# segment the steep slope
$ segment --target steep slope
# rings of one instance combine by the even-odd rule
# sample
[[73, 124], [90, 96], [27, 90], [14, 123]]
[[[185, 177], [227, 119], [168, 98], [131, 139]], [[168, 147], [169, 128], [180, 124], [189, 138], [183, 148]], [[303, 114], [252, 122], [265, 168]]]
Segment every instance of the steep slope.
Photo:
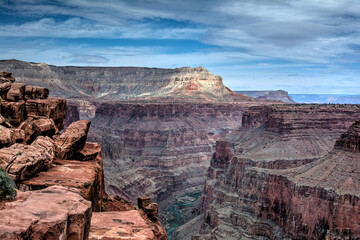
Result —
[[347, 237], [355, 240], [359, 235], [359, 172], [358, 131], [359, 121], [354, 125], [338, 140], [333, 148], [335, 142], [351, 123], [360, 118], [360, 108], [356, 105], [288, 105], [284, 106], [258, 107], [251, 108], [243, 116], [243, 127], [217, 142], [216, 151], [212, 158], [202, 200], [202, 210], [206, 212], [200, 232], [194, 239], [208, 239], [212, 238], [225, 239], [287, 239], [335, 239]]
[[151, 97], [161, 97], [201, 98], [210, 100], [213, 99], [221, 100], [234, 94], [223, 85], [221, 77], [213, 75], [207, 70], [201, 67], [193, 68], [187, 67], [171, 69], [129, 67], [73, 67], [71, 66], [61, 67], [39, 63], [24, 62], [16, 60], [0, 60], [0, 69], [12, 71], [14, 76], [21, 82], [49, 88], [54, 96], [60, 96], [68, 98], [99, 99], [106, 100], [145, 99]]

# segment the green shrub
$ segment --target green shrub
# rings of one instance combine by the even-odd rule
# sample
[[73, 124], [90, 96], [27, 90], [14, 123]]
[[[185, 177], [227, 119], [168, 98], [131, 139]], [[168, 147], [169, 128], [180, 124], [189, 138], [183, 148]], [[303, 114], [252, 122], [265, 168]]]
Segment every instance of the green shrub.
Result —
[[16, 196], [17, 193], [15, 189], [16, 188], [16, 184], [15, 183], [7, 174], [4, 169], [0, 167], [0, 200], [13, 200]]

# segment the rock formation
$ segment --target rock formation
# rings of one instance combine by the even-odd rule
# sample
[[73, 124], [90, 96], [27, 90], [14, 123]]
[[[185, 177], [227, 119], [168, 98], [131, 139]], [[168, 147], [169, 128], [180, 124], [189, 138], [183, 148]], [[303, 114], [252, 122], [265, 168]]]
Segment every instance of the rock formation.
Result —
[[[60, 133], [64, 126], [66, 103], [65, 99], [55, 99], [47, 98], [49, 91], [41, 88], [15, 83], [10, 73], [1, 72], [0, 79], [11, 87], [4, 88], [8, 93], [1, 92], [1, 96], [6, 96], [1, 103], [0, 131], [2, 132], [0, 154], [0, 166], [15, 182], [22, 192], [18, 191], [16, 198], [12, 201], [0, 199], [0, 215], [4, 216], [0, 221], [0, 239], [88, 239], [92, 217], [92, 211], [101, 211], [104, 205], [103, 200], [105, 195], [104, 186], [103, 163], [100, 144], [86, 142], [91, 121], [82, 120], [72, 123], [64, 132]], [[117, 215], [118, 222], [117, 227], [125, 228], [122, 234], [116, 236], [112, 239], [123, 239], [124, 234], [131, 236], [133, 228], [126, 228], [128, 222], [140, 223], [133, 227], [146, 239], [167, 239], [165, 231], [155, 216], [157, 204], [153, 203], [147, 206], [148, 216], [141, 210], [130, 213], [109, 212], [101, 217], [102, 221], [110, 224], [101, 226], [109, 231], [113, 229], [111, 224], [113, 216]], [[106, 239], [108, 236], [102, 235], [98, 231], [96, 235]], [[30, 94], [24, 94], [27, 90], [28, 88]]]
[[0, 60], [0, 69], [10, 70], [22, 83], [45, 87], [51, 89], [54, 96], [59, 96], [69, 98], [80, 98], [112, 100], [121, 100], [135, 98], [160, 97], [192, 97], [206, 99], [218, 99], [227, 97], [234, 94], [223, 85], [221, 77], [212, 75], [209, 71], [201, 67], [193, 68], [186, 67], [173, 69], [129, 67], [59, 67], [42, 63], [32, 63], [15, 60]]
[[[359, 226], [359, 164], [360, 156], [358, 152], [359, 137], [359, 122], [349, 126], [360, 117], [360, 108], [356, 105], [279, 105], [250, 108], [244, 115], [242, 127], [218, 142], [210, 166], [202, 200], [202, 210], [206, 212], [199, 234], [193, 236], [193, 239], [238, 239], [242, 238], [259, 239], [356, 239], [360, 237]], [[350, 127], [344, 135], [340, 134]]]
[[240, 94], [244, 94], [248, 96], [260, 99], [264, 99], [277, 100], [287, 103], [295, 103], [295, 101], [289, 96], [288, 92], [287, 92], [283, 90], [279, 90], [275, 91], [233, 91], [236, 93]]

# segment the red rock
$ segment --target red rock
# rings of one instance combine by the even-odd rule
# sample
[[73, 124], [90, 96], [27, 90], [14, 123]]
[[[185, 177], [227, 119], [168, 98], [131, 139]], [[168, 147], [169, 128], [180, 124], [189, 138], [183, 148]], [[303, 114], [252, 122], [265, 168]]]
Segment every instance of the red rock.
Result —
[[11, 87], [12, 83], [10, 82], [3, 82], [5, 83], [0, 83], [0, 95], [2, 99], [6, 99], [7, 93]]
[[25, 190], [35, 190], [44, 188], [49, 186], [58, 185], [73, 187], [79, 189], [82, 196], [87, 200], [91, 201], [93, 211], [101, 211], [102, 197], [104, 193], [103, 170], [102, 166], [101, 147], [95, 160], [82, 162], [78, 161], [66, 160], [67, 161], [58, 160], [48, 171], [39, 173], [37, 176], [25, 181], [21, 182], [20, 187]]
[[43, 116], [49, 118], [51, 118], [54, 122], [58, 130], [62, 130], [64, 127], [64, 121], [66, 113], [66, 99], [48, 98], [46, 99], [35, 99], [27, 100], [26, 103], [26, 110], [27, 116], [32, 117]]
[[22, 143], [24, 139], [25, 135], [23, 130], [19, 129], [7, 128], [3, 126], [0, 125], [0, 148], [3, 147], [8, 147], [13, 144], [16, 143]]
[[48, 97], [49, 93], [49, 89], [41, 87], [29, 86], [28, 84], [25, 88], [25, 93], [24, 98], [28, 100], [29, 99], [46, 99]]
[[36, 137], [41, 136], [47, 136], [51, 137], [55, 134], [59, 132], [53, 120], [45, 117], [39, 117], [35, 118], [33, 117], [29, 117], [23, 122], [22, 122], [18, 128], [23, 130], [25, 134], [25, 138], [24, 139], [25, 143], [30, 143], [36, 139]]
[[[207, 182], [204, 189], [205, 197], [202, 198], [202, 207], [206, 212], [198, 239], [219, 239], [225, 236], [230, 236], [234, 239], [251, 238], [282, 239], [353, 239], [360, 238], [360, 194], [360, 178], [359, 131], [360, 122], [350, 125], [354, 120], [359, 118], [360, 110], [358, 105], [286, 105], [278, 106], [250, 108], [244, 115], [242, 128], [233, 132], [217, 143], [218, 145], [212, 159]], [[341, 136], [341, 132], [351, 125], [350, 129]]]
[[73, 158], [80, 161], [90, 161], [95, 159], [101, 151], [101, 147], [98, 143], [94, 143], [86, 142], [84, 148], [80, 151], [75, 154]]
[[[33, 176], [40, 171], [48, 168], [52, 162], [54, 158], [55, 147], [51, 138], [45, 137], [40, 137], [31, 145], [15, 144], [7, 148], [0, 149], [0, 166], [4, 168], [14, 180], [16, 182], [21, 181]], [[46, 141], [46, 145], [42, 144]]]
[[105, 240], [116, 239], [120, 239], [153, 240], [168, 240], [166, 233], [164, 229], [159, 222], [153, 222], [146, 219], [139, 211], [135, 210], [130, 211], [118, 212], [112, 212], [94, 213], [91, 221], [91, 225], [89, 237], [90, 240], [97, 240], [101, 239]]
[[26, 111], [25, 110], [25, 101], [23, 100], [21, 100], [17, 102], [2, 101], [2, 104], [1, 108], [2, 108], [1, 112], [4, 117], [8, 119], [9, 119], [10, 124], [11, 124], [16, 127], [22, 122], [24, 121]]
[[11, 83], [15, 81], [15, 78], [11, 76], [13, 74], [10, 72], [0, 71], [0, 83], [2, 83], [11, 82]]
[[23, 143], [25, 138], [25, 132], [23, 130], [19, 129], [12, 129], [13, 133], [12, 140], [13, 143]]
[[71, 159], [76, 153], [80, 151], [84, 148], [87, 137], [87, 133], [88, 133], [90, 127], [91, 121], [87, 120], [81, 120], [71, 124], [62, 134], [55, 139], [55, 143], [57, 144], [57, 156], [62, 159]]
[[87, 239], [89, 233], [91, 217], [91, 203], [85, 200], [81, 197], [76, 189], [59, 186], [53, 186], [43, 190], [27, 192], [18, 192], [16, 199], [12, 202], [6, 204], [4, 209], [0, 211], [0, 239], [69, 239], [80, 240]]
[[143, 209], [151, 203], [151, 201], [150, 197], [139, 197], [138, 200], [138, 205], [139, 209]]
[[33, 87], [35, 88], [34, 93], [34, 98], [44, 99], [48, 98], [49, 92], [50, 92], [48, 88], [40, 87]]
[[346, 151], [356, 152], [360, 152], [360, 121], [356, 121], [353, 125], [350, 126], [349, 130], [345, 133], [341, 135], [340, 139], [337, 140], [335, 144], [335, 149], [342, 149]]
[[24, 99], [25, 88], [25, 84], [21, 83], [13, 83], [10, 88], [8, 92], [7, 93], [6, 99], [10, 101], [18, 101]]

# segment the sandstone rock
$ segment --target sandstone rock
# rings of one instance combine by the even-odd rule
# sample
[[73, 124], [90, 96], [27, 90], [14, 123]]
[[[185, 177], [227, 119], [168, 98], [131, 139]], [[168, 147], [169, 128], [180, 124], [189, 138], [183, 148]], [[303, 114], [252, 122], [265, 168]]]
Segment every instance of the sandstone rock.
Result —
[[151, 201], [150, 197], [139, 197], [138, 200], [138, 207], [139, 209], [143, 209], [151, 203]]
[[159, 222], [148, 221], [143, 217], [139, 211], [135, 210], [119, 212], [112, 212], [94, 213], [91, 221], [91, 225], [89, 237], [90, 240], [107, 239], [125, 239], [148, 240], [168, 240], [166, 233], [164, 229]]
[[25, 88], [25, 84], [21, 83], [13, 83], [10, 88], [8, 92], [7, 93], [6, 99], [10, 101], [18, 101], [24, 99]]
[[[103, 171], [101, 153], [101, 147], [99, 151], [95, 160], [89, 161], [82, 161], [84, 162], [67, 160], [65, 161], [59, 160], [47, 172], [41, 172], [35, 177], [20, 183], [21, 189], [26, 190], [35, 190], [44, 188], [49, 186], [58, 185], [73, 187], [79, 189], [82, 196], [87, 200], [91, 201], [93, 211], [101, 211], [102, 197], [104, 193]], [[38, 141], [44, 137], [38, 137], [36, 141], [31, 145], [39, 144], [43, 145], [45, 149], [47, 142], [43, 143]]]
[[1, 71], [0, 72], [0, 83], [5, 83], [9, 82], [11, 83], [15, 81], [15, 78], [11, 76], [12, 74], [11, 72]]
[[12, 129], [13, 133], [12, 138], [12, 143], [23, 143], [25, 138], [25, 132], [21, 129]]
[[23, 122], [22, 122], [18, 128], [23, 130], [25, 133], [25, 137], [24, 139], [25, 143], [30, 143], [36, 139], [36, 137], [41, 136], [47, 136], [51, 137], [55, 134], [59, 132], [53, 120], [45, 117], [39, 117], [35, 118], [33, 117], [29, 117]]
[[26, 101], [26, 110], [27, 116], [32, 117], [44, 116], [53, 120], [58, 130], [62, 130], [64, 127], [64, 121], [66, 113], [66, 99], [48, 98], [46, 99], [31, 99]]
[[11, 87], [12, 83], [10, 82], [3, 82], [5, 83], [0, 83], [0, 95], [2, 99], [6, 99], [7, 93]]
[[25, 115], [26, 114], [25, 107], [25, 101], [23, 100], [21, 100], [17, 102], [2, 101], [1, 108], [2, 108], [1, 111], [2, 115], [6, 118], [9, 119], [10, 124], [11, 124], [16, 127], [22, 122], [24, 121]]
[[20, 130], [22, 129], [7, 128], [3, 126], [0, 125], [0, 148], [4, 147], [8, 147], [13, 144], [16, 143], [22, 143], [24, 139], [25, 136], [24, 131]]
[[46, 99], [48, 97], [49, 93], [49, 89], [43, 87], [39, 87], [31, 86], [27, 85], [25, 88], [25, 93], [24, 98], [28, 100], [29, 99]]
[[87, 239], [89, 233], [91, 217], [91, 203], [83, 199], [78, 193], [76, 189], [59, 186], [54, 186], [43, 190], [27, 192], [20, 192], [14, 201], [6, 204], [5, 209], [0, 211], [0, 239], [74, 239], [78, 240]]
[[14, 180], [16, 182], [26, 179], [43, 170], [48, 168], [52, 162], [54, 158], [55, 147], [51, 139], [47, 137], [39, 137], [39, 140], [37, 140], [31, 145], [15, 144], [7, 148], [0, 149], [0, 166], [4, 168]]
[[86, 142], [85, 145], [82, 150], [76, 153], [73, 158], [77, 160], [84, 161], [90, 161], [95, 159], [101, 152], [101, 147], [98, 143], [94, 143]]
[[55, 139], [55, 143], [57, 144], [57, 156], [62, 159], [70, 159], [78, 152], [82, 150], [85, 145], [86, 140], [87, 138], [87, 134], [89, 130], [91, 122], [92, 121], [86, 120], [81, 120], [71, 124], [62, 134]]
[[7, 147], [13, 144], [13, 131], [10, 129], [0, 125], [0, 148], [5, 147]]
[[158, 212], [159, 208], [157, 203], [153, 203], [153, 202], [151, 203], [144, 208], [144, 212], [147, 213], [151, 220], [152, 219], [157, 219]]

